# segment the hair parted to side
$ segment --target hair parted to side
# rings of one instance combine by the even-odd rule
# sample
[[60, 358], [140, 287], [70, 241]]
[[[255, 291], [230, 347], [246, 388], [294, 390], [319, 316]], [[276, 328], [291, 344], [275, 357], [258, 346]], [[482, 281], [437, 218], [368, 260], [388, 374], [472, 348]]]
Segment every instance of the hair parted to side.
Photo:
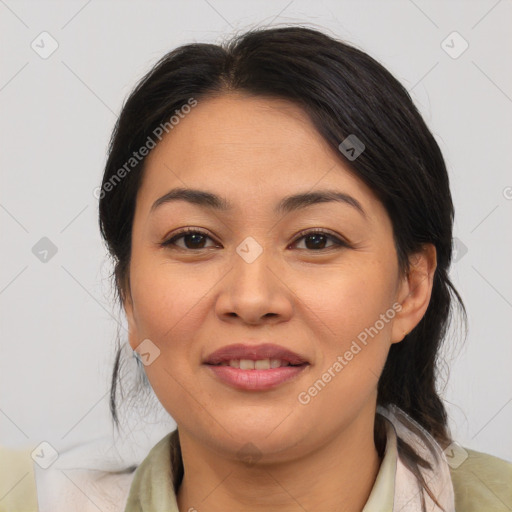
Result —
[[[434, 243], [437, 253], [437, 264], [430, 303], [423, 318], [401, 343], [393, 344], [378, 384], [378, 405], [396, 404], [430, 433], [442, 446], [450, 443], [446, 410], [436, 388], [438, 354], [448, 327], [455, 298], [465, 318], [465, 308], [448, 275], [452, 251], [452, 230], [454, 214], [447, 170], [440, 149], [405, 88], [380, 64], [364, 52], [314, 29], [301, 26], [289, 26], [248, 31], [221, 45], [196, 43], [179, 47], [165, 55], [138, 84], [125, 103], [112, 135], [102, 188], [153, 132], [192, 98], [197, 101], [232, 91], [264, 97], [286, 99], [302, 107], [325, 140], [335, 149], [348, 135], [355, 134], [367, 147], [354, 161], [349, 161], [339, 152], [339, 156], [354, 173], [370, 187], [383, 204], [392, 222], [396, 250], [401, 272], [408, 272], [408, 256], [420, 249], [423, 243]], [[120, 302], [128, 289], [131, 238], [136, 196], [145, 166], [143, 159], [109, 192], [99, 197], [100, 229], [115, 263], [114, 276]], [[120, 351], [118, 346], [111, 387], [111, 407], [114, 423], [118, 424], [116, 398]], [[377, 415], [375, 429], [376, 445], [382, 446], [383, 424]]]

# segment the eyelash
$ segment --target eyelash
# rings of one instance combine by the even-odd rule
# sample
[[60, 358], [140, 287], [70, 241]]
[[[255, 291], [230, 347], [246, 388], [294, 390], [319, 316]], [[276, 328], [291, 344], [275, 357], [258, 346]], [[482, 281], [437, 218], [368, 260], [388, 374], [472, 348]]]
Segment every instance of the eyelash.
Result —
[[[324, 235], [334, 243], [334, 245], [329, 247], [315, 250], [308, 250], [311, 252], [320, 252], [335, 248], [336, 246], [348, 248], [350, 247], [349, 243], [342, 239], [325, 230], [313, 228], [301, 231], [295, 239], [290, 245], [294, 245], [300, 240], [309, 236], [317, 234]], [[203, 235], [213, 240], [208, 234], [208, 233], [198, 228], [184, 228], [169, 239], [161, 243], [160, 246], [169, 248], [174, 245], [177, 240], [189, 234], [198, 234]], [[198, 252], [203, 249], [208, 249], [212, 247], [209, 247], [197, 249], [191, 249], [180, 247], [177, 248], [189, 251]], [[300, 249], [304, 251], [309, 249]]]

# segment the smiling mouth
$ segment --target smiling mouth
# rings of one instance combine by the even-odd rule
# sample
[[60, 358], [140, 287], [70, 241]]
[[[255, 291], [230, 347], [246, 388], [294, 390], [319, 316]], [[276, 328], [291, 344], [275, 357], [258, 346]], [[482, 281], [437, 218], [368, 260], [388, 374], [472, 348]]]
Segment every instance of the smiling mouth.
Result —
[[291, 364], [287, 361], [276, 359], [250, 360], [246, 359], [236, 360], [224, 361], [217, 364], [205, 364], [204, 366], [209, 369], [216, 379], [232, 388], [245, 391], [265, 391], [274, 389], [299, 377], [309, 367], [309, 363]]
[[298, 354], [287, 348], [271, 343], [266, 343], [255, 345], [251, 343], [240, 343], [225, 346], [213, 352], [203, 360], [203, 365], [217, 381], [234, 389], [248, 391], [264, 391], [274, 389], [299, 377], [310, 365], [305, 356]]

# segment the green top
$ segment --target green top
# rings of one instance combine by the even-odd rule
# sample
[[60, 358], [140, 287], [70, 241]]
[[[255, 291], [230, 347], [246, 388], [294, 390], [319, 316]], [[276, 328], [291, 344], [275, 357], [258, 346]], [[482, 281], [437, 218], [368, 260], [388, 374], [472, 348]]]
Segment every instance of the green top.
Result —
[[[466, 459], [450, 468], [455, 497], [456, 512], [510, 512], [512, 508], [512, 463], [490, 455], [471, 450], [465, 449]], [[137, 468], [130, 483], [129, 494], [126, 505], [119, 503], [117, 510], [127, 512], [178, 512], [176, 497], [172, 483], [171, 470], [171, 432], [156, 444]], [[34, 472], [34, 463], [30, 456], [31, 450], [11, 450], [0, 447], [0, 512], [37, 512], [37, 503], [36, 478]], [[397, 457], [396, 438], [388, 437], [385, 453], [375, 483], [363, 512], [391, 512], [393, 508], [393, 495]], [[100, 491], [104, 495], [109, 495], [109, 489], [104, 488]], [[58, 504], [59, 495], [54, 497]]]

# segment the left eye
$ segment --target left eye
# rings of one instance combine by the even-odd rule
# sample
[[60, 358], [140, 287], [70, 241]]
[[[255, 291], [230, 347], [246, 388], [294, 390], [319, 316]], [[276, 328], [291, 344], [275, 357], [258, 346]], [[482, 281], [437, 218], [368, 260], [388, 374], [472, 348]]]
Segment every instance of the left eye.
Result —
[[[308, 232], [302, 232], [300, 237], [296, 239], [292, 245], [297, 243], [298, 241], [303, 240], [307, 249], [316, 250], [328, 249], [337, 246], [343, 246], [345, 247], [349, 245], [335, 236], [323, 231], [310, 231]], [[333, 243], [331, 246], [325, 247], [325, 243], [330, 239]]]

